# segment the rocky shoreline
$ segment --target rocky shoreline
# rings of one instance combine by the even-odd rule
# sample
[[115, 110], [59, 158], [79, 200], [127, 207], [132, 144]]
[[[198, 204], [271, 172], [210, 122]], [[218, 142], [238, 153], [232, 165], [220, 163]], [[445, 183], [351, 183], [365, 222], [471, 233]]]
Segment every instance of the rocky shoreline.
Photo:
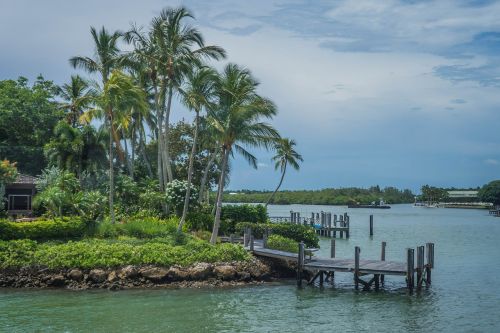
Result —
[[200, 263], [187, 267], [174, 266], [168, 267], [149, 265], [129, 265], [122, 267], [110, 269], [97, 268], [93, 269], [51, 269], [44, 267], [25, 267], [17, 269], [6, 269], [0, 270], [0, 287], [15, 288], [61, 288], [77, 290], [96, 289], [102, 289], [117, 290], [139, 288], [159, 288], [163, 287], [182, 288], [220, 287], [241, 285], [252, 283], [261, 283], [283, 278], [293, 277], [294, 273], [293, 267], [272, 260], [252, 258], [251, 260], [242, 262], [208, 263]]

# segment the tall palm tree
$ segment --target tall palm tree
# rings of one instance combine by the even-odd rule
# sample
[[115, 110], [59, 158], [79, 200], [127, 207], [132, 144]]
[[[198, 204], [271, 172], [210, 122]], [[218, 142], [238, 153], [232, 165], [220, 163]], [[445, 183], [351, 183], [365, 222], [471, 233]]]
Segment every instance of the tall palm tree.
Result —
[[130, 115], [129, 111], [133, 108], [139, 110], [147, 110], [148, 106], [146, 100], [144, 91], [135, 85], [131, 77], [118, 70], [113, 70], [102, 90], [98, 85], [94, 93], [96, 97], [95, 100], [96, 108], [88, 111], [82, 116], [82, 120], [88, 122], [96, 117], [108, 119], [109, 131], [110, 131], [108, 151], [110, 162], [110, 206], [112, 222], [114, 224], [114, 213], [112, 212], [114, 199], [113, 157], [113, 133], [118, 133], [120, 128], [127, 129], [130, 121]]
[[54, 137], [44, 146], [44, 152], [50, 164], [58, 167], [59, 169], [68, 170], [75, 173], [79, 177], [82, 171], [82, 153], [84, 145], [84, 140], [80, 129], [73, 127], [65, 121], [61, 121], [54, 127]]
[[[75, 68], [80, 68], [90, 73], [99, 73], [101, 77], [101, 88], [104, 91], [112, 71], [120, 66], [121, 58], [118, 46], [118, 41], [123, 33], [116, 31], [110, 34], [103, 26], [99, 32], [92, 26], [90, 30], [94, 43], [94, 58], [82, 56], [78, 56], [70, 58], [70, 64]], [[113, 205], [114, 197], [114, 170], [112, 148], [114, 140], [120, 157], [124, 155], [122, 154], [119, 139], [116, 143], [117, 136], [113, 128], [113, 119], [111, 119], [113, 112], [111, 103], [106, 111], [107, 116], [105, 120], [106, 125], [109, 129], [109, 178], [110, 188], [109, 199], [110, 217], [113, 224], [115, 220]]]
[[276, 152], [272, 159], [275, 163], [275, 170], [280, 169], [281, 173], [281, 178], [279, 184], [275, 190], [269, 198], [265, 205], [266, 208], [273, 198], [281, 186], [286, 172], [288, 164], [296, 170], [300, 170], [299, 161], [302, 162], [303, 160], [302, 156], [295, 150], [296, 142], [292, 139], [282, 138], [277, 140], [275, 144], [275, 148]]
[[61, 88], [59, 92], [60, 96], [67, 102], [65, 103], [61, 103], [60, 107], [67, 111], [67, 116], [66, 120], [71, 126], [76, 127], [79, 121], [79, 118], [90, 104], [92, 97], [89, 91], [89, 86], [87, 82], [82, 78], [78, 75], [72, 75], [70, 84], [64, 84]]
[[186, 218], [190, 199], [193, 170], [193, 166], [198, 136], [200, 117], [200, 113], [203, 108], [209, 108], [212, 103], [212, 100], [214, 96], [214, 88], [217, 75], [216, 70], [205, 66], [198, 69], [195, 69], [187, 73], [184, 86], [180, 88], [183, 103], [190, 109], [195, 112], [195, 122], [193, 140], [192, 146], [189, 158], [188, 173], [188, 185], [186, 191], [182, 216], [177, 230], [181, 231]]
[[247, 69], [241, 68], [234, 64], [228, 64], [224, 69], [215, 87], [218, 104], [210, 115], [209, 121], [214, 130], [217, 140], [221, 145], [222, 164], [218, 187], [215, 218], [210, 243], [215, 244], [219, 230], [222, 204], [222, 194], [226, 177], [229, 156], [236, 152], [240, 154], [255, 168], [257, 167], [257, 159], [243, 147], [263, 147], [268, 148], [279, 136], [278, 132], [269, 124], [262, 122], [262, 118], [271, 119], [277, 112], [275, 105], [269, 100], [258, 95], [256, 89], [258, 84]]

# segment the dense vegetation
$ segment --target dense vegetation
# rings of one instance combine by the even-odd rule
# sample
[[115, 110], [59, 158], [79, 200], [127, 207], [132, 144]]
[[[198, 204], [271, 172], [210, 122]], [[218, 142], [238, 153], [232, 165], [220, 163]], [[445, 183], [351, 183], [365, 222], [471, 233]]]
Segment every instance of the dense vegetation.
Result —
[[480, 189], [478, 193], [478, 197], [481, 201], [485, 202], [489, 202], [494, 204], [496, 205], [500, 205], [500, 180], [495, 180], [485, 185]]
[[257, 223], [241, 222], [236, 224], [235, 228], [238, 233], [243, 233], [244, 229], [248, 227], [252, 229], [252, 233], [256, 238], [261, 238], [266, 230], [272, 234], [282, 236], [292, 240], [297, 243], [303, 241], [307, 247], [319, 247], [319, 240], [313, 228], [307, 226], [288, 223]]
[[[373, 202], [377, 202], [381, 199], [390, 204], [405, 203], [413, 203], [415, 195], [409, 190], [399, 190], [393, 187], [389, 187], [382, 189], [376, 186], [367, 189], [355, 188], [348, 188], [315, 190], [285, 191], [276, 192], [270, 203], [279, 204], [309, 204], [332, 205], [344, 205], [354, 203], [369, 204]], [[247, 203], [261, 203], [266, 202], [272, 193], [267, 191], [252, 191], [245, 190], [233, 192], [229, 191], [224, 194], [224, 202]]]

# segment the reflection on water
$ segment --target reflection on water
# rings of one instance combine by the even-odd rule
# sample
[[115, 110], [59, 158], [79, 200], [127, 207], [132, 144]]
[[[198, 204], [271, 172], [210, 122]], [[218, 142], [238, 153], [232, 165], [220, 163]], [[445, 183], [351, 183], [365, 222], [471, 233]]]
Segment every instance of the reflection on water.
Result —
[[[407, 294], [403, 277], [386, 277], [385, 291], [377, 292], [353, 291], [352, 274], [336, 273], [335, 286], [295, 288], [295, 281], [237, 288], [186, 290], [133, 290], [116, 292], [104, 291], [28, 290], [0, 290], [0, 331], [115, 332], [121, 331], [146, 332], [195, 332], [216, 331], [220, 332], [349, 331], [381, 331], [396, 332], [407, 331], [494, 332], [500, 330], [498, 315], [500, 307], [500, 293], [493, 287], [500, 273], [500, 251], [497, 244], [500, 237], [500, 219], [488, 216], [487, 212], [475, 210], [435, 209], [414, 208], [408, 205], [398, 205], [387, 211], [349, 210], [345, 207], [307, 206], [270, 206], [270, 215], [288, 215], [291, 208], [305, 215], [323, 209], [337, 214], [348, 210], [351, 217], [351, 239], [337, 241], [337, 257], [353, 257], [354, 247], [360, 245], [362, 258], [379, 258], [381, 241], [387, 241], [387, 259], [404, 261], [405, 248], [424, 244], [430, 241], [436, 243], [435, 254], [436, 268], [433, 272], [433, 288], [411, 296]], [[375, 215], [375, 233], [372, 239], [368, 236], [368, 214]], [[329, 239], [322, 239], [320, 255], [329, 256]]]

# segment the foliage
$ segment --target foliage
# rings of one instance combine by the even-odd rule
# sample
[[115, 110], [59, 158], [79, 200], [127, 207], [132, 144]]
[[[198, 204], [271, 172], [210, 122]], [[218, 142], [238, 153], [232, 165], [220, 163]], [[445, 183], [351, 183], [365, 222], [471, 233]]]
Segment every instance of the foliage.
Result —
[[442, 201], [442, 200], [447, 198], [448, 194], [448, 192], [444, 189], [431, 186], [427, 185], [423, 185], [421, 189], [422, 194], [421, 195], [419, 199], [419, 200], [424, 201], [433, 202], [437, 202]]
[[478, 193], [478, 197], [481, 201], [485, 202], [489, 202], [494, 204], [496, 205], [500, 205], [500, 180], [495, 180], [485, 185], [480, 189]]
[[[278, 191], [271, 202], [272, 204], [307, 204], [330, 205], [346, 205], [353, 202], [358, 202], [364, 204], [369, 204], [374, 201], [379, 201], [381, 197], [387, 204], [409, 203], [413, 203], [415, 195], [409, 189], [399, 190], [393, 187], [387, 187], [381, 190], [378, 186], [374, 186], [367, 189], [359, 188], [340, 188], [338, 189], [330, 188], [319, 190], [280, 191]], [[272, 192], [268, 191], [264, 191], [243, 190], [241, 191], [229, 191], [224, 194], [223, 201], [233, 203], [261, 203], [266, 202]], [[237, 194], [228, 194], [231, 192]]]
[[17, 81], [11, 80], [0, 81], [0, 156], [11, 161], [16, 161], [20, 172], [34, 175], [39, 174], [46, 164], [43, 152], [43, 147], [53, 136], [54, 125], [63, 117], [63, 112], [59, 110], [57, 104], [54, 100], [58, 89], [53, 83], [39, 76], [30, 87], [26, 78], [20, 77]]
[[284, 237], [289, 238], [297, 242], [303, 241], [307, 247], [319, 247], [319, 239], [312, 227], [301, 225], [289, 223], [255, 223], [241, 222], [236, 225], [236, 232], [242, 233], [246, 227], [252, 228], [252, 232], [255, 237], [261, 238], [266, 229], [273, 234], [276, 234]]
[[0, 220], [0, 239], [8, 240], [15, 239], [34, 239], [39, 240], [77, 238], [83, 236], [87, 230], [87, 224], [81, 219], [77, 217], [66, 217], [47, 220], [38, 220], [30, 222], [13, 222], [6, 220]]
[[17, 170], [16, 163], [11, 163], [9, 160], [5, 159], [4, 160], [0, 160], [0, 186], [8, 184], [14, 182], [16, 179], [18, 174]]
[[108, 221], [103, 222], [98, 225], [95, 236], [102, 238], [116, 238], [120, 236], [127, 236], [141, 238], [169, 237], [171, 235], [175, 235], [178, 220], [175, 218], [165, 220], [155, 217], [147, 217], [143, 218], [139, 217], [132, 217], [121, 223], [112, 224]]
[[79, 241], [70, 241], [66, 243], [40, 243], [30, 240], [8, 241], [0, 241], [0, 268], [17, 267], [37, 265], [42, 265], [51, 268], [102, 268], [122, 266], [130, 264], [136, 265], [151, 264], [166, 266], [178, 265], [186, 266], [199, 262], [209, 262], [240, 261], [247, 260], [250, 256], [241, 246], [233, 244], [218, 244], [213, 246], [204, 241], [189, 237], [184, 245], [176, 245], [172, 240], [159, 238], [148, 241], [143, 241], [135, 239], [107, 240], [92, 239]]
[[268, 248], [287, 252], [298, 253], [298, 242], [292, 239], [284, 237], [280, 235], [276, 234], [268, 236], [267, 246]]
[[265, 223], [268, 219], [266, 206], [261, 205], [224, 205], [222, 208], [221, 219], [228, 219], [237, 222]]
[[189, 230], [196, 231], [200, 230], [207, 231], [212, 230], [213, 226], [213, 216], [211, 213], [198, 210], [194, 211], [188, 213], [186, 220], [186, 228]]
[[[168, 183], [165, 189], [167, 203], [172, 206], [177, 215], [181, 215], [187, 188], [187, 181], [181, 180], [175, 180]], [[196, 205], [196, 200], [198, 195], [196, 190], [192, 185], [190, 196], [190, 205], [192, 206]]]
[[75, 204], [77, 204], [77, 199], [76, 195], [80, 188], [80, 185], [74, 174], [68, 171], [54, 169], [50, 169], [42, 175], [41, 179], [37, 181], [37, 188], [42, 191], [34, 198], [34, 207], [43, 207], [47, 212], [49, 216], [61, 216], [75, 213]]
[[103, 218], [106, 211], [106, 207], [107, 199], [103, 194], [98, 191], [90, 191], [88, 192], [78, 192], [74, 197], [74, 207], [80, 217], [85, 221], [94, 222]]

